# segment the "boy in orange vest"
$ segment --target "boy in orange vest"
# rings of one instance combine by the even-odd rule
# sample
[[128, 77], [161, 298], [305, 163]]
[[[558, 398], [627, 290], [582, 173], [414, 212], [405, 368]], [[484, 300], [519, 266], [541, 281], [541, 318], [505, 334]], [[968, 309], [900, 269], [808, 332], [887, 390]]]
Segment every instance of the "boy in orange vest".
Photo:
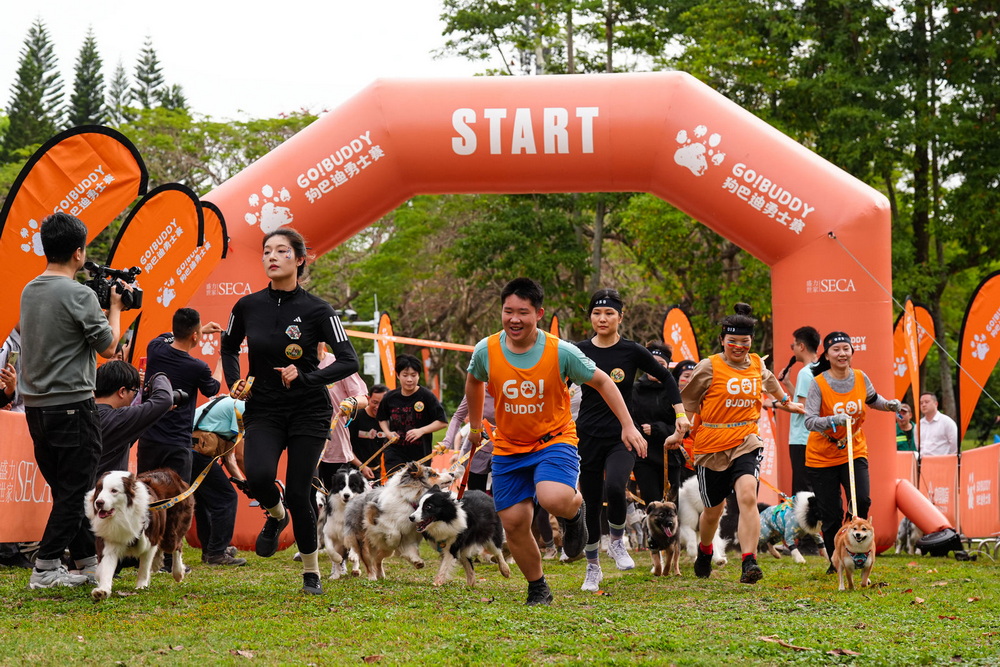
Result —
[[583, 501], [576, 487], [579, 473], [576, 428], [570, 410], [570, 396], [564, 379], [569, 378], [574, 384], [587, 384], [597, 390], [622, 424], [622, 443], [644, 458], [647, 444], [633, 423], [623, 399], [610, 377], [594, 365], [577, 347], [537, 329], [544, 313], [542, 287], [532, 279], [518, 278], [508, 283], [501, 292], [503, 330], [477, 343], [468, 369], [466, 396], [469, 408], [470, 440], [475, 448], [481, 440], [482, 413], [486, 389], [494, 397], [496, 420], [493, 462], [493, 494], [512, 556], [528, 582], [527, 605], [548, 605], [554, 600], [543, 575], [541, 555], [531, 531], [535, 501], [559, 519], [564, 533], [564, 552], [571, 558], [579, 554], [587, 542]]

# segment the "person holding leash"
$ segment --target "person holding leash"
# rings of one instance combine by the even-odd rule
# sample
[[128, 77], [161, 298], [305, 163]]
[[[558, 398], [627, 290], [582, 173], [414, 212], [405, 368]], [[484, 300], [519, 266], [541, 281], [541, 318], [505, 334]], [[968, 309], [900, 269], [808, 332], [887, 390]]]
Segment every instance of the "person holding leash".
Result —
[[775, 398], [775, 407], [802, 414], [804, 407], [791, 401], [776, 378], [765, 366], [761, 357], [751, 352], [756, 322], [749, 304], [737, 303], [732, 314], [722, 319], [719, 339], [723, 351], [698, 362], [682, 394], [687, 412], [699, 416], [700, 424], [694, 439], [694, 454], [702, 501], [706, 508], [700, 519], [700, 543], [694, 567], [695, 576], [706, 579], [712, 572], [712, 540], [724, 511], [727, 496], [735, 490], [740, 512], [737, 534], [742, 553], [741, 583], [754, 584], [764, 576], [755, 556], [759, 542], [760, 522], [757, 506], [757, 494], [760, 465], [763, 457], [763, 442], [758, 431], [763, 391]]
[[[619, 570], [631, 570], [636, 566], [623, 541], [627, 513], [626, 486], [636, 461], [636, 455], [631, 446], [623, 441], [619, 421], [609, 405], [595, 388], [584, 384], [578, 420], [579, 450], [581, 459], [580, 488], [585, 504], [592, 509], [586, 521], [590, 541], [584, 549], [588, 563], [582, 590], [597, 591], [603, 576], [599, 560], [601, 529], [601, 515], [597, 510], [606, 499], [610, 538], [608, 552]], [[684, 433], [689, 427], [680, 395], [673, 377], [665, 365], [661, 365], [650, 351], [636, 342], [623, 338], [619, 332], [623, 317], [623, 301], [617, 290], [605, 288], [597, 291], [592, 295], [588, 309], [595, 334], [592, 338], [576, 343], [583, 353], [611, 378], [627, 406], [631, 403], [633, 386], [638, 370], [643, 371], [664, 385], [668, 402], [673, 406], [677, 429]], [[662, 446], [659, 446], [660, 475], [662, 480]]]
[[[823, 352], [814, 370], [815, 382], [810, 386], [805, 405], [805, 426], [810, 431], [806, 448], [806, 472], [820, 508], [823, 535], [828, 555], [834, 554], [835, 537], [845, 518], [841, 498], [841, 487], [850, 496], [850, 487], [846, 424], [849, 416], [852, 422], [855, 486], [858, 517], [867, 518], [871, 502], [866, 438], [862, 427], [869, 408], [889, 412], [899, 412], [900, 401], [886, 399], [879, 395], [864, 372], [852, 368], [853, 347], [849, 334], [836, 330], [824, 337]], [[827, 574], [837, 573], [831, 562]]]
[[[280, 533], [288, 525], [291, 514], [295, 539], [303, 559], [303, 593], [321, 594], [316, 523], [312, 499], [312, 481], [328, 436], [333, 411], [326, 385], [358, 372], [358, 359], [337, 314], [328, 303], [302, 289], [308, 252], [304, 238], [298, 232], [285, 226], [263, 237], [263, 267], [271, 283], [263, 290], [243, 297], [235, 304], [220, 347], [226, 381], [237, 399], [246, 395], [247, 380], [242, 380], [238, 354], [245, 338], [248, 344], [249, 375], [255, 378], [245, 404], [245, 465], [251, 493], [265, 510], [268, 518], [256, 541], [256, 554], [268, 558], [277, 551]], [[283, 501], [275, 481], [279, 459], [287, 449], [286, 490]], [[320, 370], [316, 346], [321, 342], [329, 344], [337, 360]]]
[[597, 389], [622, 426], [621, 442], [644, 457], [647, 444], [633, 423], [625, 403], [610, 377], [594, 365], [577, 347], [537, 328], [544, 313], [542, 287], [532, 280], [520, 277], [509, 282], [501, 291], [502, 330], [477, 343], [468, 370], [466, 386], [472, 447], [479, 447], [485, 393], [487, 389], [495, 399], [496, 427], [494, 432], [493, 491], [496, 508], [504, 527], [510, 551], [528, 584], [527, 605], [548, 605], [554, 600], [542, 570], [542, 558], [531, 529], [535, 501], [560, 520], [564, 534], [564, 550], [569, 557], [578, 555], [587, 542], [586, 513], [582, 495], [576, 489], [579, 473], [578, 437], [570, 409], [570, 394], [564, 379]]

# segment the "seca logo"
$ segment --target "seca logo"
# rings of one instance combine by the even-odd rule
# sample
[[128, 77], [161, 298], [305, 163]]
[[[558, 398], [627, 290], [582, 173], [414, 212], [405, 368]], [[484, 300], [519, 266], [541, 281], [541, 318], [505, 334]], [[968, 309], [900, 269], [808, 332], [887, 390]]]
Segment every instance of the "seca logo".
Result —
[[846, 402], [838, 402], [833, 405], [833, 410], [835, 414], [840, 414], [845, 413], [849, 415], [853, 415], [860, 414], [862, 410], [861, 402], [857, 401], [848, 401]]
[[742, 394], [749, 395], [757, 395], [760, 393], [759, 380], [747, 378], [730, 378], [727, 382], [726, 386], [729, 394], [734, 395]]
[[806, 285], [806, 289], [807, 293], [836, 293], [857, 292], [852, 279], [842, 278], [826, 278], [828, 279], [807, 280]]
[[514, 400], [522, 397], [527, 399], [540, 398], [544, 398], [544, 380], [539, 380], [537, 387], [531, 380], [523, 380], [518, 386], [518, 381], [514, 380], [508, 380], [503, 384], [502, 389], [504, 396], [509, 399]]
[[211, 295], [242, 295], [251, 294], [253, 290], [248, 282], [221, 282], [208, 285], [208, 293]]

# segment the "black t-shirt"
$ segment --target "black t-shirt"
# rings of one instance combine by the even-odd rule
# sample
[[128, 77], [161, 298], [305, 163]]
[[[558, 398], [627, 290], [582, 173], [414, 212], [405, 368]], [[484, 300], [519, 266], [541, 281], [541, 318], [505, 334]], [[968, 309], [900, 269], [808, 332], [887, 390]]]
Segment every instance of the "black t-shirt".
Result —
[[[363, 463], [379, 450], [386, 440], [381, 434], [381, 427], [377, 419], [368, 415], [365, 410], [360, 410], [355, 418], [347, 426], [353, 452], [358, 459]], [[378, 464], [376, 460], [369, 465], [374, 466]]]
[[[243, 297], [234, 306], [227, 329], [223, 335], [220, 349], [226, 381], [231, 388], [240, 378], [239, 352], [243, 340], [247, 339], [249, 372], [255, 379], [246, 406], [247, 418], [270, 411], [286, 412], [292, 408], [318, 414], [325, 412], [327, 421], [332, 411], [326, 386], [358, 371], [357, 357], [337, 315], [329, 304], [299, 287], [289, 292], [275, 290], [270, 287]], [[319, 341], [329, 344], [336, 358], [333, 364], [320, 370], [317, 349]], [[280, 373], [274, 369], [294, 364], [300, 374], [287, 389], [282, 385]]]
[[[597, 346], [589, 339], [576, 343], [583, 353], [595, 363], [597, 367], [607, 373], [616, 384], [627, 405], [631, 404], [633, 384], [639, 369], [660, 380], [664, 385], [671, 405], [681, 403], [681, 397], [675, 381], [668, 369], [660, 365], [646, 348], [628, 339], [621, 338], [614, 345], [605, 348]], [[621, 424], [597, 390], [584, 384], [578, 418], [576, 422], [578, 433], [582, 439], [591, 437], [600, 438], [618, 437], [621, 433]]]
[[212, 372], [206, 362], [191, 356], [188, 352], [172, 347], [173, 335], [167, 332], [150, 341], [147, 347], [147, 378], [161, 372], [167, 376], [174, 390], [182, 390], [188, 394], [189, 401], [168, 412], [143, 432], [142, 438], [153, 442], [176, 445], [191, 448], [192, 444], [191, 438], [194, 413], [199, 390], [206, 397], [213, 397], [219, 392], [220, 383], [212, 377]]
[[388, 392], [380, 403], [377, 415], [378, 421], [388, 421], [391, 430], [401, 436], [399, 441], [389, 447], [398, 448], [407, 452], [407, 456], [417, 453], [419, 447], [419, 456], [407, 460], [413, 460], [428, 455], [431, 451], [433, 440], [433, 434], [427, 434], [415, 443], [406, 443], [404, 434], [411, 429], [423, 427], [437, 421], [448, 421], [442, 405], [431, 391], [419, 385], [415, 392], [409, 396], [404, 396], [399, 388]]
[[[667, 387], [661, 382], [656, 382], [643, 375], [634, 384], [630, 408], [634, 421], [648, 443], [646, 462], [652, 465], [662, 466], [664, 457], [664, 440], [674, 431], [675, 411], [667, 396]], [[641, 429], [641, 424], [650, 424], [651, 432], [648, 436]]]

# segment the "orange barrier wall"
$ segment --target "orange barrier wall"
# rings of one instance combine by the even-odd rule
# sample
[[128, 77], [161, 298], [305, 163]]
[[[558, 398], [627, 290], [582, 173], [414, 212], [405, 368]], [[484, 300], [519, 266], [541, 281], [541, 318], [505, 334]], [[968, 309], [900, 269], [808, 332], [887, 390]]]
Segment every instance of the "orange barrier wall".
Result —
[[[379, 80], [204, 197], [219, 207], [229, 224], [231, 251], [191, 303], [206, 319], [225, 323], [235, 299], [263, 287], [266, 280], [259, 262], [262, 233], [290, 224], [304, 233], [316, 254], [324, 253], [416, 194], [614, 191], [646, 191], [665, 199], [772, 266], [775, 340], [790, 340], [792, 330], [806, 322], [823, 331], [843, 329], [855, 337], [856, 362], [884, 395], [892, 395], [892, 313], [889, 295], [856, 263], [861, 262], [882, 286], [891, 290], [890, 213], [886, 197], [819, 157], [686, 73], [659, 73], [418, 80]], [[894, 475], [879, 472], [895, 470], [892, 415], [875, 414], [866, 422], [871, 454], [873, 513], [882, 525], [890, 524], [895, 510]], [[483, 316], [494, 314], [495, 304], [485, 304]], [[893, 543], [889, 535], [879, 538], [883, 547]]]
[[51, 508], [51, 490], [35, 464], [32, 442], [29, 435], [24, 414], [0, 410], [0, 542], [28, 542], [40, 539]]
[[989, 446], [963, 452], [960, 468], [960, 481], [959, 514], [962, 530], [967, 535], [973, 537], [991, 537], [1000, 534], [1000, 505], [997, 501], [998, 483], [1000, 479], [1000, 445]]
[[905, 479], [915, 486], [917, 483], [917, 458], [913, 452], [903, 452], [897, 451], [896, 456], [896, 475], [898, 479]]
[[956, 455], [945, 455], [943, 456], [926, 456], [921, 458], [919, 490], [948, 518], [953, 528], [960, 529], [957, 498], [958, 492], [958, 459]]

